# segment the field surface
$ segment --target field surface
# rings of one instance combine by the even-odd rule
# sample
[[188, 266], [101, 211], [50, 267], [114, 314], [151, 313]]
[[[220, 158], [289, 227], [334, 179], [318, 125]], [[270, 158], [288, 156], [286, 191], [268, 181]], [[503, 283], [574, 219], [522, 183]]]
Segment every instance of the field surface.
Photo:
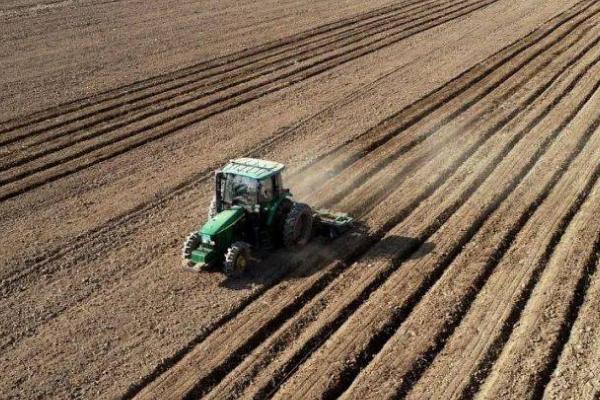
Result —
[[[0, 398], [247, 399], [379, 399], [383, 398], [438, 399], [600, 399], [600, 7], [595, 0], [325, 0], [313, 3], [302, 0], [145, 1], [139, 0], [9, 0], [0, 5], [0, 300]], [[316, 240], [297, 252], [276, 251], [238, 279], [228, 279], [218, 271], [186, 272], [180, 268], [180, 247], [186, 235], [204, 222], [212, 188], [212, 170], [241, 155], [276, 160], [287, 164], [285, 179], [297, 199], [312, 205], [351, 213], [360, 222], [354, 230], [332, 241]]]

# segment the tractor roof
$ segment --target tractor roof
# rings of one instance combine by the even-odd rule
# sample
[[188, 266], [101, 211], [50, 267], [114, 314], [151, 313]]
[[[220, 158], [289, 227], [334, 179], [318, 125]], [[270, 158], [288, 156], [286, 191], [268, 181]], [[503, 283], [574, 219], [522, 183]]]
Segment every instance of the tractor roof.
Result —
[[245, 176], [251, 178], [259, 180], [278, 174], [285, 168], [284, 164], [271, 161], [249, 158], [238, 158], [240, 159], [231, 160], [222, 170], [222, 172]]

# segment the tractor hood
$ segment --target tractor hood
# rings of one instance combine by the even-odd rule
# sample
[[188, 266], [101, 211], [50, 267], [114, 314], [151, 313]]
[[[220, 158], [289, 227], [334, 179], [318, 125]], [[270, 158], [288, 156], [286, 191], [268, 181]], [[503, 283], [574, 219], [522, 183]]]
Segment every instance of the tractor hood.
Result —
[[227, 210], [222, 211], [212, 218], [207, 221], [200, 231], [201, 235], [205, 235], [213, 237], [226, 230], [233, 225], [239, 221], [243, 216], [245, 212], [243, 208], [235, 207], [234, 208]]

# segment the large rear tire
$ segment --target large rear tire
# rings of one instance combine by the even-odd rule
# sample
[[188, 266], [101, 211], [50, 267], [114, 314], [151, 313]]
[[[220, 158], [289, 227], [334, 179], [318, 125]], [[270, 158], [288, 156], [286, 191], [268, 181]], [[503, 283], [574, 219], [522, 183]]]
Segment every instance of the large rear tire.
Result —
[[288, 248], [302, 246], [306, 245], [310, 241], [312, 233], [313, 215], [311, 207], [303, 203], [294, 203], [290, 211], [287, 215], [283, 228], [283, 245]]
[[227, 251], [223, 265], [224, 271], [227, 276], [233, 278], [239, 277], [245, 272], [250, 260], [250, 246], [244, 242], [235, 242]]

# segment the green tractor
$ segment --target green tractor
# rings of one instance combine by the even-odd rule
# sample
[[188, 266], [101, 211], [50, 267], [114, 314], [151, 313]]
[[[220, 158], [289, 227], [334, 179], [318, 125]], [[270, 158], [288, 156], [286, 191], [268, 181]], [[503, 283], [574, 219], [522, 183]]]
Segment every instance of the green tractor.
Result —
[[346, 214], [334, 213], [324, 210], [313, 210], [306, 204], [293, 201], [289, 189], [284, 188], [282, 178], [283, 164], [270, 161], [247, 158], [241, 158], [232, 161], [215, 173], [215, 194], [208, 211], [208, 221], [197, 231], [192, 232], [186, 239], [182, 251], [185, 267], [196, 272], [208, 265], [220, 265], [227, 276], [238, 277], [245, 271], [254, 251], [270, 250], [278, 247], [295, 248], [306, 245], [314, 234], [325, 234], [333, 238], [350, 228], [353, 219]]

